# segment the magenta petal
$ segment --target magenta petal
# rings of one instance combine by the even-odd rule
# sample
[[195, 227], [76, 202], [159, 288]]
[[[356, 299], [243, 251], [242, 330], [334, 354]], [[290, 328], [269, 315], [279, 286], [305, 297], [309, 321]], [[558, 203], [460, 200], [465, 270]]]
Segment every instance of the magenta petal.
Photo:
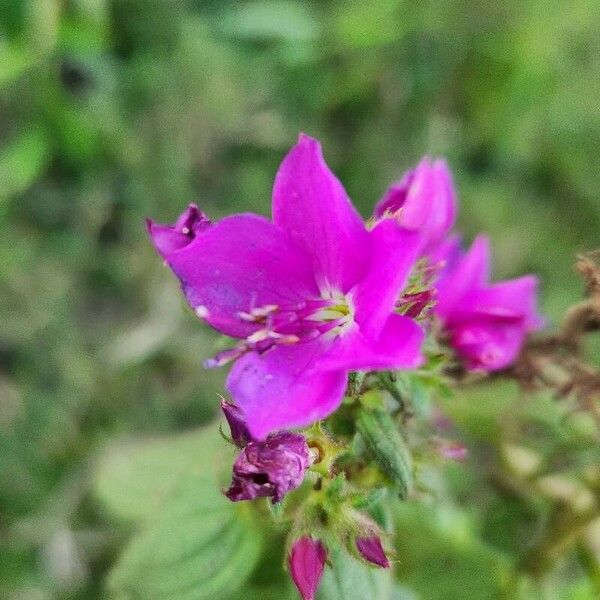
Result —
[[367, 337], [357, 328], [347, 332], [336, 339], [331, 347], [317, 362], [317, 369], [322, 370], [371, 370], [413, 368], [420, 366], [424, 360], [421, 351], [424, 338], [424, 331], [411, 319], [400, 315], [392, 314], [388, 318], [383, 329], [378, 337], [373, 339]]
[[389, 562], [383, 549], [380, 538], [377, 536], [373, 536], [369, 537], [360, 537], [356, 539], [356, 545], [359, 552], [365, 560], [383, 568], [389, 568]]
[[237, 406], [222, 399], [221, 402], [221, 408], [229, 426], [231, 438], [236, 445], [240, 447], [245, 446], [248, 442], [253, 441], [251, 436], [247, 428], [246, 421], [244, 414]]
[[374, 217], [378, 219], [382, 218], [386, 216], [391, 216], [398, 211], [403, 208], [406, 202], [408, 191], [415, 175], [415, 168], [405, 172], [400, 180], [391, 185], [386, 191], [383, 197], [377, 204], [374, 211]]
[[368, 236], [362, 219], [351, 203], [342, 185], [329, 169], [324, 161], [319, 141], [301, 133], [298, 142], [283, 160], [275, 180], [273, 192], [273, 221], [300, 243], [311, 257], [317, 283], [322, 291], [338, 290], [345, 293], [362, 277], [368, 261]]
[[300, 343], [290, 346], [279, 346], [261, 354], [255, 352], [249, 353], [239, 359], [232, 368], [227, 379], [226, 386], [237, 404], [246, 415], [248, 427], [253, 437], [262, 440], [268, 433], [280, 429], [306, 426], [331, 414], [341, 404], [347, 381], [346, 371], [329, 371], [325, 373], [318, 373], [313, 371], [316, 358], [323, 352], [323, 342]]
[[487, 239], [479, 236], [467, 254], [460, 256], [454, 252], [438, 283], [438, 302], [434, 309], [442, 321], [450, 344], [462, 359], [468, 369], [497, 370], [507, 367], [517, 358], [524, 340], [526, 333], [542, 326], [544, 321], [537, 312], [536, 303], [537, 278], [530, 276], [491, 285], [487, 285], [489, 264]]
[[428, 222], [433, 219], [438, 219], [442, 216], [436, 202], [437, 184], [429, 158], [424, 158], [415, 169], [410, 186], [407, 191], [407, 197], [403, 207], [400, 220], [403, 225], [409, 229], [414, 230], [428, 228]]
[[190, 204], [186, 210], [180, 215], [175, 224], [171, 225], [164, 225], [158, 224], [150, 219], [146, 220], [147, 228], [153, 244], [158, 252], [166, 259], [171, 253], [189, 244], [201, 233], [211, 226], [211, 222], [205, 214], [194, 204]]
[[386, 219], [379, 222], [369, 234], [371, 248], [368, 272], [363, 280], [358, 284], [353, 292], [353, 297], [356, 313], [356, 320], [364, 334], [370, 337], [378, 336], [388, 317], [393, 310], [401, 291], [405, 285], [422, 245], [422, 238], [418, 233], [405, 230], [392, 219]]
[[432, 160], [426, 156], [414, 170], [407, 172], [400, 181], [389, 188], [384, 197], [378, 204], [375, 210], [375, 218], [394, 217], [404, 227], [410, 230], [419, 231], [423, 236], [425, 244], [429, 248], [439, 243], [452, 227], [456, 217], [456, 199], [451, 174], [444, 160]]
[[438, 301], [435, 309], [437, 313], [443, 316], [452, 312], [465, 294], [472, 289], [483, 287], [489, 279], [490, 265], [489, 239], [485, 235], [481, 235], [476, 238], [468, 252], [453, 262], [441, 275], [437, 285], [438, 293]]
[[289, 567], [291, 576], [302, 597], [303, 600], [314, 600], [322, 575], [325, 562], [327, 557], [327, 553], [322, 543], [318, 540], [308, 537], [301, 537], [294, 542], [288, 560]]
[[448, 272], [453, 268], [457, 261], [461, 258], [462, 250], [461, 246], [462, 242], [460, 235], [452, 235], [436, 244], [426, 252], [430, 264]]
[[526, 330], [533, 330], [543, 326], [544, 320], [537, 312], [536, 304], [538, 280], [533, 276], [525, 276], [520, 278], [497, 283], [483, 289], [475, 290], [464, 297], [464, 303], [468, 308], [468, 313], [500, 318], [517, 318], [522, 320]]
[[465, 362], [468, 369], [473, 370], [481, 369], [487, 371], [499, 370], [508, 366], [517, 358], [525, 336], [525, 331], [520, 322], [511, 324], [492, 320], [480, 322], [476, 321], [452, 328], [450, 342], [452, 346]]
[[433, 162], [430, 167], [430, 178], [432, 182], [431, 186], [433, 195], [431, 203], [431, 210], [427, 219], [426, 230], [429, 244], [434, 245], [440, 242], [454, 225], [456, 219], [457, 203], [453, 180], [447, 164], [444, 160], [438, 159]]
[[220, 331], [233, 337], [244, 337], [255, 329], [255, 325], [242, 321], [239, 317], [239, 312], [246, 312], [258, 307], [302, 302], [306, 298], [318, 294], [308, 257], [287, 235], [265, 218], [250, 214], [228, 217], [214, 225], [191, 243], [167, 257], [167, 262], [181, 281], [183, 291], [188, 301], [200, 316]]

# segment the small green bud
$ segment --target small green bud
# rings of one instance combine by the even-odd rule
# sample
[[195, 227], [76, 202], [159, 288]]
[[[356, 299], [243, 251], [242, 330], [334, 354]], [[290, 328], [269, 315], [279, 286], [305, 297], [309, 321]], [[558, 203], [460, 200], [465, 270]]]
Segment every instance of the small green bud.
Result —
[[358, 412], [357, 423], [357, 428], [363, 438], [368, 451], [379, 468], [394, 484], [401, 499], [406, 499], [411, 491], [413, 470], [410, 452], [404, 439], [390, 415], [386, 411], [379, 409], [369, 410], [363, 409]]
[[326, 494], [330, 499], [337, 500], [343, 495], [344, 490], [346, 482], [344, 473], [340, 473], [332, 479], [327, 487]]
[[366, 494], [365, 493], [357, 494], [353, 501], [352, 506], [357, 509], [368, 510], [374, 506], [380, 504], [385, 498], [388, 492], [387, 488], [380, 487], [372, 490]]
[[383, 409], [385, 406], [384, 398], [380, 390], [372, 389], [365, 392], [359, 398], [361, 406], [367, 409]]

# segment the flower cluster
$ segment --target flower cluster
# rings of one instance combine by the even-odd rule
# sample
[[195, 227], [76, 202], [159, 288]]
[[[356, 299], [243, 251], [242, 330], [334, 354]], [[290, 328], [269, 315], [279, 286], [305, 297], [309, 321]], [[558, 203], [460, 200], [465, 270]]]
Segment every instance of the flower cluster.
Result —
[[[233, 401], [222, 405], [235, 444], [240, 448], [227, 497], [234, 501], [270, 497], [275, 504], [300, 485], [308, 472], [329, 477], [332, 490], [338, 490], [339, 471], [323, 458], [323, 446], [308, 433], [290, 432], [291, 428], [306, 428], [330, 416], [339, 408], [348, 389], [349, 376], [417, 369], [425, 363], [424, 343], [428, 336], [449, 347], [465, 369], [490, 371], [505, 368], [516, 359], [526, 334], [543, 324], [536, 310], [536, 279], [531, 276], [495, 284], [490, 283], [489, 242], [480, 235], [466, 253], [462, 251], [459, 239], [452, 233], [457, 211], [456, 193], [446, 162], [426, 158], [389, 188], [366, 223], [355, 210], [341, 183], [327, 167], [318, 141], [302, 134], [279, 168], [273, 188], [272, 220], [250, 213], [231, 216], [214, 223], [192, 203], [172, 226], [146, 222], [154, 246], [180, 281], [183, 293], [198, 317], [235, 342], [206, 363], [207, 368], [233, 363], [225, 385]], [[289, 570], [304, 599], [313, 598], [327, 557], [328, 533], [303, 513], [298, 518], [289, 553]], [[356, 555], [371, 564], [389, 567], [378, 526], [352, 508], [349, 495], [339, 494], [340, 536]], [[381, 410], [373, 423], [387, 423]]]

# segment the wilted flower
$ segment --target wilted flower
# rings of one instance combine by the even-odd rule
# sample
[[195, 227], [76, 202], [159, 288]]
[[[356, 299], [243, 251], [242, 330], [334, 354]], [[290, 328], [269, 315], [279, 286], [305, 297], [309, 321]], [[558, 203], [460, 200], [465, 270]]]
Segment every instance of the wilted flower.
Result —
[[398, 182], [390, 186], [375, 208], [374, 215], [376, 219], [391, 217], [397, 219], [400, 224], [407, 229], [419, 231], [423, 235], [424, 251], [433, 247], [440, 242], [452, 227], [456, 217], [456, 198], [452, 178], [446, 162], [440, 159], [432, 161], [426, 156], [415, 168], [406, 172]]
[[394, 306], [422, 244], [420, 235], [399, 226], [395, 219], [384, 219], [368, 231], [339, 182], [324, 163], [319, 142], [302, 134], [298, 143], [285, 158], [276, 177], [273, 194], [273, 222], [253, 214], [235, 215], [194, 233], [186, 245], [171, 244], [172, 251], [165, 252], [164, 227], [149, 223], [151, 238], [181, 282], [185, 296], [198, 315], [222, 333], [243, 340], [208, 364], [217, 365], [236, 360], [225, 384], [247, 419], [249, 430], [256, 439], [263, 439], [268, 433], [283, 428], [305, 426], [330, 414], [341, 404], [349, 371], [416, 367], [421, 361], [422, 330], [409, 318], [394, 313]]
[[356, 546], [361, 555], [365, 560], [383, 568], [389, 568], [389, 562], [383, 549], [380, 538], [377, 536], [372, 536], [368, 537], [358, 537], [356, 540]]
[[281, 432], [270, 435], [265, 441], [255, 442], [250, 442], [242, 449], [233, 466], [233, 480], [225, 495], [232, 501], [250, 500], [260, 497], [271, 497], [274, 503], [280, 501], [287, 493], [300, 485], [303, 481], [305, 472], [309, 465], [310, 457], [309, 449], [303, 436], [299, 434], [290, 432]]
[[464, 361], [468, 369], [480, 369], [491, 371], [506, 367], [515, 360], [527, 333], [542, 326], [543, 322], [536, 309], [537, 278], [529, 276], [489, 285], [489, 242], [485, 236], [479, 236], [474, 242], [469, 251], [465, 253], [461, 251], [457, 239], [447, 243], [444, 249], [445, 256], [436, 257], [446, 261], [446, 265], [442, 271], [437, 286], [438, 294], [434, 311], [441, 320], [450, 344]]
[[289, 567], [292, 578], [301, 595], [304, 600], [314, 600], [322, 575], [327, 555], [326, 549], [320, 541], [309, 537], [301, 537], [294, 542], [288, 560]]

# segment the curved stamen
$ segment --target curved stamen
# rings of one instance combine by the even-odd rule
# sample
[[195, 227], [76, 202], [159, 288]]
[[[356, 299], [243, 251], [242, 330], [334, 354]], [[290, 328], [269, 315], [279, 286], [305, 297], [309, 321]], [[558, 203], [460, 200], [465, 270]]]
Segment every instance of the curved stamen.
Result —
[[306, 300], [291, 306], [280, 306], [272, 304], [253, 308], [247, 312], [242, 311], [237, 314], [242, 321], [260, 326], [232, 349], [225, 350], [205, 362], [207, 369], [222, 366], [238, 358], [247, 352], [252, 351], [263, 353], [278, 345], [286, 345], [310, 341], [322, 336], [331, 338], [341, 334], [347, 326], [353, 322], [354, 310], [344, 295], [331, 293], [331, 298], [318, 298]]

